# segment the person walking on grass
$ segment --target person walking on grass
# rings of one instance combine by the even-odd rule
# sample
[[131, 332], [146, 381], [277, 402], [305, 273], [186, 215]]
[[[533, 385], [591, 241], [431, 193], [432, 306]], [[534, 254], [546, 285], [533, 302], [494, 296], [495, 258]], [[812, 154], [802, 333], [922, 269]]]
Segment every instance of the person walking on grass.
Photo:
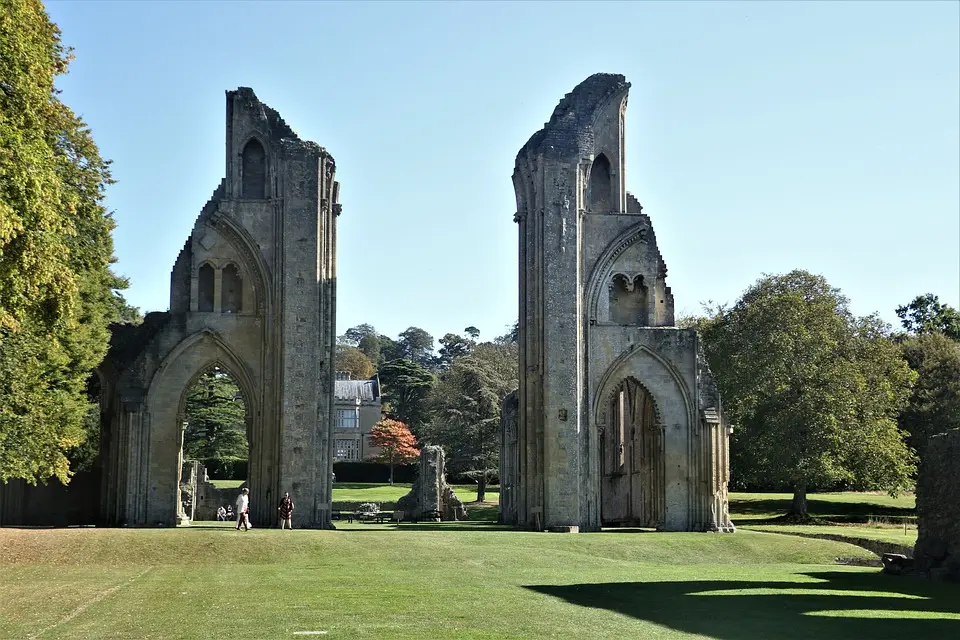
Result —
[[235, 529], [240, 530], [241, 524], [243, 525], [245, 531], [249, 529], [248, 513], [249, 503], [249, 492], [248, 488], [243, 488], [236, 501], [237, 524]]
[[294, 504], [288, 493], [285, 493], [278, 507], [281, 530], [285, 529], [285, 526], [292, 530], [292, 515], [294, 508]]

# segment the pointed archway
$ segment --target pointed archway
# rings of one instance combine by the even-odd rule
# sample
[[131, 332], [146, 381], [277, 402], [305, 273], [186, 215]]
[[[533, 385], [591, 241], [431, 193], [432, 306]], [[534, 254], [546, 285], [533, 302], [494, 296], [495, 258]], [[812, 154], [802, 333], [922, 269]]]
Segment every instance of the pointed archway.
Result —
[[606, 410], [606, 425], [599, 430], [601, 488], [601, 525], [629, 525], [658, 528], [663, 525], [665, 507], [664, 475], [664, 452], [663, 431], [659, 420], [654, 397], [636, 378], [629, 376], [620, 381], [608, 396]]

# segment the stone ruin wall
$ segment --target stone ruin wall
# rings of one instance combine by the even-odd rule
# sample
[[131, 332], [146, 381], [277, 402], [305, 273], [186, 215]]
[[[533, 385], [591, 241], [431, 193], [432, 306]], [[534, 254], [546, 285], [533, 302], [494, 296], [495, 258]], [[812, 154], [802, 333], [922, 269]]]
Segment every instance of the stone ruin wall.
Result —
[[960, 429], [931, 437], [923, 456], [917, 486], [918, 539], [914, 551], [915, 568], [935, 578], [944, 578], [960, 582]]
[[456, 496], [452, 486], [447, 483], [445, 475], [445, 458], [443, 450], [440, 446], [432, 445], [423, 447], [420, 454], [418, 475], [410, 492], [397, 501], [397, 510], [403, 511], [403, 519], [408, 520], [423, 520], [423, 514], [435, 511], [441, 513], [441, 520], [448, 521], [465, 520], [466, 510], [461, 500]]

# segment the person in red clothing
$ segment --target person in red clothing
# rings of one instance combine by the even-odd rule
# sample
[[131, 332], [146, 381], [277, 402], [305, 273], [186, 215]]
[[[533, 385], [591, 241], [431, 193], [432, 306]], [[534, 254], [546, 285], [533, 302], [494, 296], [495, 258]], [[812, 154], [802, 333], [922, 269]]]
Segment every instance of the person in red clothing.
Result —
[[285, 493], [278, 507], [281, 529], [285, 529], [285, 526], [292, 530], [292, 515], [294, 508], [294, 504], [288, 493]]

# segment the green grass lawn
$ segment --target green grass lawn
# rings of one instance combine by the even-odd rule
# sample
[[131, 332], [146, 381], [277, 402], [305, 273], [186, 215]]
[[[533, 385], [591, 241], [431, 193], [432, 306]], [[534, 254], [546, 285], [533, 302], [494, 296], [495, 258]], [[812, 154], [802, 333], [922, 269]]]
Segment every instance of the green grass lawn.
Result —
[[315, 631], [331, 638], [712, 638], [720, 640], [960, 638], [960, 593], [955, 586], [883, 575], [878, 570], [835, 565], [835, 557], [868, 557], [867, 551], [842, 543], [749, 531], [730, 534], [601, 533], [570, 535], [499, 530], [483, 523], [445, 523], [433, 525], [340, 525], [337, 531], [255, 529], [239, 533], [226, 523], [166, 529], [0, 529], [0, 638], [298, 638]]
[[[814, 494], [808, 495], [808, 508], [811, 516], [829, 520], [863, 522], [873, 519], [884, 519], [896, 521], [904, 517], [911, 518], [915, 516], [915, 499], [913, 494], [904, 494], [894, 499], [883, 493], [872, 493], [839, 492]], [[783, 493], [729, 493], [731, 519], [737, 524], [758, 523], [763, 520], [768, 520], [784, 514], [790, 509], [793, 494]]]
[[745, 525], [749, 530], [787, 533], [800, 533], [808, 535], [838, 535], [850, 538], [860, 538], [892, 543], [906, 546], [913, 547], [917, 541], [918, 533], [916, 525], [907, 525], [906, 529], [902, 526], [880, 525], [876, 526], [858, 525], [835, 525], [831, 526], [813, 525]]
[[[383, 484], [357, 483], [335, 483], [333, 491], [333, 502], [394, 502], [407, 493], [412, 486], [408, 483], [398, 483], [393, 485]], [[476, 485], [454, 485], [454, 489], [463, 502], [474, 502], [477, 496]], [[216, 488], [239, 488], [244, 480], [210, 480]], [[485, 501], [497, 503], [499, 496], [499, 487], [494, 486], [486, 488]]]
[[216, 488], [221, 489], [238, 488], [246, 481], [242, 480], [232, 480], [212, 479], [211, 482]]
[[[379, 503], [394, 502], [410, 491], [412, 484], [398, 483], [393, 485], [383, 484], [353, 483], [335, 483], [333, 491], [333, 502], [374, 502]], [[458, 497], [465, 503], [477, 501], [476, 485], [454, 485], [454, 489]], [[485, 490], [485, 501], [497, 503], [499, 499], [499, 486], [491, 486]]]

